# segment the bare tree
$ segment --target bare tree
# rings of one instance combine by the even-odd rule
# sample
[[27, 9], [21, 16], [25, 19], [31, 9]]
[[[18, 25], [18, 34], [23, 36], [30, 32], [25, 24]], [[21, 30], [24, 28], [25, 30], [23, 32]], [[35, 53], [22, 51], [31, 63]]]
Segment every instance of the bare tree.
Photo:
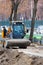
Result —
[[34, 4], [33, 13], [31, 24], [31, 29], [30, 34], [30, 38], [29, 38], [31, 41], [32, 43], [33, 37], [34, 27], [35, 23], [35, 19], [37, 10], [37, 6], [38, 0], [34, 0]]
[[12, 5], [10, 17], [10, 21], [12, 21], [12, 15], [14, 15], [13, 20], [17, 20], [17, 13], [18, 7], [21, 1], [22, 0], [11, 0]]

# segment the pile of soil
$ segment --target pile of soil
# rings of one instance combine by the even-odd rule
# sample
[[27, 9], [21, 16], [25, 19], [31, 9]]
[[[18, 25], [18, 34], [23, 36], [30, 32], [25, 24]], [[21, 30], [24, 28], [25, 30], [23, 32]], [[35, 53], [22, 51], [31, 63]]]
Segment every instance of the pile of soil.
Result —
[[2, 49], [1, 47], [0, 52], [0, 65], [43, 65], [43, 58], [39, 57], [32, 56], [34, 57], [31, 56], [31, 57], [27, 55], [23, 54], [25, 53], [19, 52], [15, 49]]

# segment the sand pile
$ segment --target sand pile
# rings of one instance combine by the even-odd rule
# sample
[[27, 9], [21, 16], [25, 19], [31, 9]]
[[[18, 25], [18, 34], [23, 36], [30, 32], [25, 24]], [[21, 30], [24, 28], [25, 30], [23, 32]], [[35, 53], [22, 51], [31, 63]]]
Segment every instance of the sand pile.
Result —
[[43, 65], [43, 58], [37, 57], [33, 57], [35, 56], [31, 57], [29, 56], [22, 53], [23, 52], [19, 53], [16, 49], [0, 49], [0, 65]]

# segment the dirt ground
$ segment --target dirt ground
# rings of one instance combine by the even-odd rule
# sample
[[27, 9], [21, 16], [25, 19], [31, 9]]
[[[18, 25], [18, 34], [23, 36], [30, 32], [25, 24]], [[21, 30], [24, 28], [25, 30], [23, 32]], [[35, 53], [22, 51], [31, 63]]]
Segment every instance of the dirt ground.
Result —
[[0, 48], [0, 65], [43, 65], [43, 58], [39, 57], [31, 56], [31, 57], [21, 52], [18, 52], [17, 49], [6, 49]]

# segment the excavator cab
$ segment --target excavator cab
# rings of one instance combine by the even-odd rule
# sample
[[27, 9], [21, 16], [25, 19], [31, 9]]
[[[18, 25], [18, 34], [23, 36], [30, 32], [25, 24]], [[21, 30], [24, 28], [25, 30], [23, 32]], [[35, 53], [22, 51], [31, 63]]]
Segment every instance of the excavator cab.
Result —
[[13, 38], [18, 39], [24, 38], [25, 34], [26, 34], [25, 31], [25, 27], [24, 23], [20, 21], [21, 22], [15, 21], [17, 22], [14, 22], [12, 26], [13, 32]]
[[[31, 42], [27, 39], [24, 39], [24, 37], [26, 33], [26, 28], [23, 22], [21, 21], [14, 21], [12, 24], [12, 26], [10, 26], [12, 31], [12, 37], [13, 38], [9, 39], [10, 38], [4, 39], [4, 41], [6, 44], [3, 43], [3, 47], [10, 48], [8, 47], [17, 46], [20, 48], [27, 48], [27, 46], [29, 46]], [[9, 30], [10, 32], [10, 29]]]

